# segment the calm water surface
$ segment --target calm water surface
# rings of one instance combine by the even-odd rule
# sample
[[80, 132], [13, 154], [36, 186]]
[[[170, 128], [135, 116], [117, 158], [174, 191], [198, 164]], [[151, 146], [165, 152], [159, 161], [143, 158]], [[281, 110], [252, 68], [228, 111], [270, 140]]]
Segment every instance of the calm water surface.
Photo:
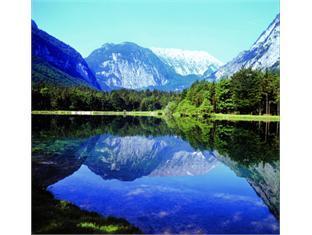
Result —
[[57, 199], [66, 200], [84, 209], [97, 212], [103, 215], [125, 218], [146, 233], [241, 233], [245, 234], [264, 233], [279, 233], [279, 128], [277, 123], [242, 123], [216, 122], [203, 124], [192, 120], [163, 121], [155, 118], [113, 117], [73, 117], [33, 116], [33, 183], [46, 187]]

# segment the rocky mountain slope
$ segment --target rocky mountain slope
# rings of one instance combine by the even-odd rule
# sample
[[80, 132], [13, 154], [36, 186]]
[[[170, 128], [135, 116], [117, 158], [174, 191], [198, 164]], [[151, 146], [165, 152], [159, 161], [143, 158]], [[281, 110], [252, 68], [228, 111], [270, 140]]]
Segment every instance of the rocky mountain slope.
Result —
[[268, 27], [259, 37], [249, 50], [241, 52], [240, 54], [231, 61], [226, 64], [222, 66], [215, 72], [207, 71], [204, 73], [204, 77], [211, 80], [218, 79], [222, 78], [220, 77], [230, 76], [242, 68], [248, 68], [264, 70], [265, 69], [279, 69], [280, 61], [280, 15], [278, 14], [271, 24]]
[[125, 42], [120, 44], [107, 43], [92, 52], [86, 59], [87, 63], [94, 72], [99, 83], [103, 86], [108, 86], [112, 89], [119, 89], [123, 88], [130, 89], [149, 89], [172, 90], [180, 90], [191, 85], [191, 83], [200, 78], [200, 77], [194, 75], [182, 76], [176, 73], [173, 68], [172, 68], [164, 62], [148, 48], [144, 48], [134, 43], [129, 42]]
[[41, 31], [33, 20], [32, 22], [32, 72], [33, 82], [46, 82], [67, 86], [81, 85], [88, 86], [95, 89], [101, 89], [95, 78], [93, 73], [81, 55], [73, 48], [52, 36], [42, 30]]

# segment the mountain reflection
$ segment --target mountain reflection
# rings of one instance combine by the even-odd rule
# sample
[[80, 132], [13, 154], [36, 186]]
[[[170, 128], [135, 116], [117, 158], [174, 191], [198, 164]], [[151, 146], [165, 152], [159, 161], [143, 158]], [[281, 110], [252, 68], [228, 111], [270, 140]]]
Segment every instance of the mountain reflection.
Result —
[[[67, 177], [70, 178], [82, 169], [89, 174], [91, 172], [105, 180], [134, 181], [141, 179], [146, 182], [146, 177], [150, 178], [167, 177], [189, 177], [209, 174], [220, 165], [226, 166], [238, 176], [244, 178], [268, 207], [275, 217], [279, 219], [279, 136], [278, 123], [236, 123], [224, 122], [200, 123], [194, 120], [164, 120], [152, 118], [117, 117], [67, 117], [33, 116], [33, 128], [32, 165], [33, 183], [45, 187], [60, 182]], [[226, 193], [215, 193], [214, 198], [229, 199]], [[132, 188], [132, 193], [139, 193], [140, 187]], [[160, 212], [159, 216], [166, 216], [165, 212]], [[236, 196], [241, 201], [244, 196]], [[131, 194], [130, 190], [124, 193]], [[85, 171], [85, 166], [90, 171]]]
[[153, 176], [196, 175], [207, 173], [218, 161], [208, 152], [195, 151], [189, 144], [178, 137], [172, 136], [155, 137], [133, 136], [122, 137], [107, 135], [101, 135], [89, 139], [85, 145], [78, 152], [79, 158], [85, 158], [84, 164], [92, 171], [104, 179], [117, 179], [127, 181], [136, 179], [146, 175]]

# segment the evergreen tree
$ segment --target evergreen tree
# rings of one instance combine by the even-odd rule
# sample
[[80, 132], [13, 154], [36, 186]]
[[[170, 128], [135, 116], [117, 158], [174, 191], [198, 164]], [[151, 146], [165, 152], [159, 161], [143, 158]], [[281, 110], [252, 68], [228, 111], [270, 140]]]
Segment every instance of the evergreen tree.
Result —
[[206, 97], [200, 106], [199, 109], [200, 114], [204, 116], [208, 116], [213, 110], [213, 107], [210, 101], [209, 101]]
[[261, 82], [262, 76], [261, 72], [257, 71], [252, 71], [254, 70], [250, 69], [242, 69], [236, 73], [231, 77], [231, 87], [233, 94], [233, 101], [237, 109], [242, 113], [251, 113], [256, 114], [258, 113], [261, 100]]
[[225, 78], [223, 78], [217, 83], [216, 84], [216, 112], [223, 113], [229, 113], [234, 111], [235, 110], [235, 106], [233, 100], [233, 94], [231, 88], [231, 82], [229, 79]]

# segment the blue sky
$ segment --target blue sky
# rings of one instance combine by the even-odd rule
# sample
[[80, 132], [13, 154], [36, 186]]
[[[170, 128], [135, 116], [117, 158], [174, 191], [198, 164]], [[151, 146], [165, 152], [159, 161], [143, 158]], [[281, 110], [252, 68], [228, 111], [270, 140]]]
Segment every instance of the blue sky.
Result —
[[145, 47], [153, 47], [176, 48], [195, 50], [204, 50], [222, 61], [227, 62], [243, 50], [248, 49], [257, 38], [267, 27], [279, 12], [279, 0], [130, 0], [32, 0], [32, 17], [40, 28], [75, 48], [86, 58], [92, 51], [107, 42], [119, 43], [126, 41], [134, 42]]

